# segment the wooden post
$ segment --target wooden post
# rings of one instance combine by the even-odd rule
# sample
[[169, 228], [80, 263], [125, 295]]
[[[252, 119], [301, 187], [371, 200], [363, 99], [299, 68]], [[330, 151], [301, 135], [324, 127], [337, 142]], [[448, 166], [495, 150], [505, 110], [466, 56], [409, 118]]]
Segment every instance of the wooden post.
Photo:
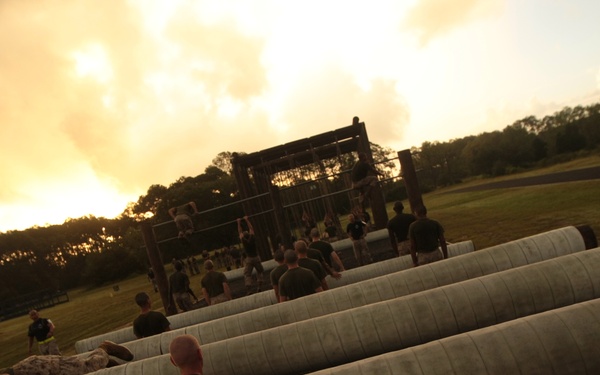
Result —
[[[376, 229], [383, 229], [387, 227], [388, 217], [385, 201], [381, 187], [377, 184], [371, 191], [370, 204], [373, 215], [372, 216], [375, 228]], [[366, 129], [364, 122], [359, 122], [358, 117], [353, 117], [353, 126], [357, 126], [359, 129], [358, 133], [359, 137], [357, 144], [357, 152], [364, 152], [367, 156], [368, 163], [373, 163], [373, 158]]]
[[286, 249], [292, 249], [293, 247], [291, 234], [291, 230], [288, 222], [285, 217], [285, 213], [280, 198], [278, 186], [272, 185], [270, 187], [270, 196], [276, 222], [276, 226], [281, 239], [281, 243], [285, 246]]
[[149, 222], [141, 222], [141, 229], [149, 261], [154, 273], [161, 298], [167, 315], [172, 315], [177, 314], [177, 308], [172, 298], [169, 298], [169, 286], [161, 255], [160, 254], [152, 226]]
[[408, 197], [411, 208], [412, 213], [416, 207], [423, 204], [422, 196], [419, 188], [418, 181], [412, 158], [410, 150], [406, 149], [398, 152], [398, 155], [401, 167], [401, 175], [404, 182]]

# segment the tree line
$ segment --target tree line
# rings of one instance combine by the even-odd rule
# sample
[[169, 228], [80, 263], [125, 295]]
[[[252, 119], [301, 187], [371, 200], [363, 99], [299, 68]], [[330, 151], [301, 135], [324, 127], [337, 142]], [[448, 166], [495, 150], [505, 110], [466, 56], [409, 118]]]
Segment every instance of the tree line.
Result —
[[[67, 220], [63, 224], [17, 230], [0, 233], [0, 298], [5, 299], [42, 289], [64, 290], [82, 286], [96, 286], [148, 271], [148, 262], [139, 226], [142, 221], [149, 221], [154, 224], [163, 259], [168, 262], [172, 257], [181, 258], [190, 255], [190, 245], [177, 239], [175, 226], [168, 214], [168, 208], [191, 201], [195, 201], [200, 211], [209, 211], [195, 218], [197, 228], [213, 228], [193, 235], [193, 254], [237, 243], [235, 219], [244, 215], [240, 204], [231, 204], [239, 200], [238, 190], [231, 169], [232, 152], [226, 151], [218, 154], [202, 174], [194, 177], [182, 177], [168, 186], [154, 184], [135, 202], [129, 203], [121, 215], [114, 219], [89, 216]], [[475, 176], [497, 176], [565, 161], [596, 151], [600, 142], [600, 103], [584, 107], [566, 108], [542, 119], [531, 116], [516, 121], [502, 130], [441, 142], [425, 142], [420, 146], [411, 149], [418, 172], [419, 183], [423, 192], [454, 184]], [[306, 185], [306, 194], [319, 195], [323, 184], [332, 192], [349, 188], [348, 172], [354, 162], [354, 155], [343, 155], [304, 167], [275, 181], [282, 188], [313, 180], [319, 176], [328, 175], [333, 177]], [[398, 173], [394, 163], [387, 160], [396, 156], [393, 150], [372, 143], [373, 157], [378, 166], [389, 178]], [[407, 198], [401, 179], [385, 183], [384, 192], [387, 201]], [[336, 211], [341, 214], [350, 211], [348, 199], [337, 195], [333, 200]]]

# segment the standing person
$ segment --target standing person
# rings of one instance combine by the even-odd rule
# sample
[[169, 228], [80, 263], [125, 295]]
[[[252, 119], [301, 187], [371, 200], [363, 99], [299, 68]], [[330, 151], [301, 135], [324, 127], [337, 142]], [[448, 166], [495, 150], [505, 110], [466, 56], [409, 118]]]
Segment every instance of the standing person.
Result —
[[299, 266], [308, 269], [312, 271], [320, 282], [323, 290], [328, 290], [328, 285], [326, 279], [327, 274], [320, 262], [314, 259], [309, 258], [307, 254], [308, 247], [305, 241], [299, 240], [294, 243], [294, 248], [298, 255], [298, 260], [297, 262]]
[[447, 244], [444, 235], [444, 230], [440, 223], [427, 217], [427, 210], [425, 206], [421, 205], [415, 208], [414, 213], [416, 217], [416, 221], [411, 224], [409, 228], [409, 237], [411, 245], [410, 251], [414, 267], [448, 258]]
[[392, 209], [395, 211], [396, 215], [388, 221], [387, 228], [392, 248], [397, 250], [399, 256], [402, 256], [410, 254], [410, 242], [408, 239], [408, 231], [409, 227], [416, 219], [413, 215], [403, 212], [404, 207], [401, 201], [396, 201]]
[[150, 267], [147, 274], [148, 280], [152, 283], [154, 291], [157, 292], [158, 292], [158, 286], [156, 281], [154, 272], [152, 268], [153, 267]]
[[[309, 245], [309, 248], [315, 249], [319, 251], [322, 255], [328, 267], [333, 271], [332, 267], [334, 262], [337, 266], [340, 272], [346, 271], [341, 260], [331, 244], [320, 239], [320, 235], [318, 229], [314, 228], [311, 232], [311, 237], [312, 241]], [[327, 271], [331, 275], [335, 277], [333, 272]]]
[[303, 211], [302, 220], [303, 221], [305, 228], [304, 233], [305, 237], [309, 237], [310, 233], [311, 230], [316, 227], [316, 223], [311, 214], [305, 210]]
[[360, 152], [358, 155], [359, 160], [353, 165], [351, 172], [352, 188], [359, 191], [359, 203], [362, 207], [366, 200], [370, 199], [372, 189], [378, 185], [378, 175], [384, 175], [376, 169], [368, 162], [366, 153]]
[[338, 223], [335, 221], [338, 221], [336, 216], [330, 212], [328, 212], [325, 216], [324, 218], [325, 232], [327, 234], [327, 238], [329, 242], [334, 242], [338, 240]]
[[199, 213], [198, 212], [195, 202], [192, 201], [185, 204], [175, 207], [170, 208], [168, 212], [169, 214], [174, 220], [179, 231], [178, 236], [180, 238], [186, 238], [190, 236], [194, 231], [194, 225], [192, 220], [192, 216]]
[[241, 253], [237, 246], [234, 246], [230, 247], [230, 253], [232, 260], [232, 265], [235, 266], [236, 269], [241, 267]]
[[171, 341], [169, 349], [171, 361], [174, 366], [178, 367], [181, 375], [203, 375], [203, 357], [199, 342], [194, 336], [187, 334], [186, 335], [182, 335], [175, 338]]
[[237, 218], [237, 222], [239, 237], [242, 243], [246, 254], [244, 272], [244, 278], [247, 291], [247, 295], [252, 294], [252, 273], [253, 269], [256, 269], [257, 275], [257, 281], [256, 292], [260, 292], [263, 279], [264, 268], [263, 268], [261, 260], [258, 254], [256, 243], [254, 230], [252, 225], [247, 216], [243, 216], [248, 228], [248, 231], [242, 231], [241, 218]]
[[193, 270], [194, 269], [195, 274], [199, 274], [200, 272], [198, 265], [198, 263], [195, 257], [193, 255], [191, 258], [192, 266]]
[[188, 270], [190, 275], [195, 275], [196, 273], [194, 269], [192, 264], [191, 257], [188, 257], [186, 261]]
[[125, 347], [109, 341], [104, 341], [93, 351], [88, 356], [84, 357], [80, 355], [72, 356], [50, 355], [36, 355], [26, 358], [10, 368], [0, 369], [0, 374], [23, 375], [81, 375], [90, 373], [98, 370], [119, 365], [111, 356], [130, 362], [133, 358], [133, 354]]
[[274, 259], [279, 265], [273, 269], [270, 274], [270, 278], [271, 284], [273, 288], [277, 302], [281, 301], [280, 300], [279, 287], [279, 281], [282, 275], [286, 272], [288, 268], [284, 257], [284, 250], [279, 249], [274, 252]]
[[138, 339], [151, 336], [165, 332], [170, 330], [170, 323], [166, 317], [162, 313], [151, 310], [151, 301], [149, 295], [144, 292], [140, 292], [135, 297], [135, 303], [139, 306], [141, 311], [139, 316], [133, 321], [133, 330], [134, 334]]
[[226, 269], [228, 271], [230, 271], [232, 268], [233, 260], [231, 255], [230, 252], [229, 246], [224, 246], [222, 250], [222, 252]]
[[351, 214], [347, 217], [349, 222], [347, 226], [346, 230], [352, 242], [355, 257], [357, 261], [360, 266], [367, 264], [372, 263], [371, 255], [365, 238], [368, 232], [367, 225], [359, 219], [355, 217], [355, 215]]
[[214, 270], [214, 263], [209, 259], [204, 265], [207, 272], [201, 281], [202, 290], [205, 300], [209, 306], [228, 301], [232, 299], [231, 291], [226, 277], [224, 273], [219, 271]]
[[288, 271], [283, 274], [279, 281], [280, 302], [296, 299], [308, 295], [323, 291], [323, 289], [320, 282], [313, 272], [298, 265], [298, 254], [293, 250], [286, 250], [284, 254], [284, 258], [288, 268]]
[[28, 315], [33, 322], [28, 326], [28, 336], [29, 340], [28, 351], [30, 355], [32, 354], [33, 338], [37, 339], [40, 355], [61, 355], [60, 351], [54, 336], [55, 327], [51, 320], [46, 318], [41, 318], [37, 310], [31, 310]]
[[[173, 299], [177, 304], [181, 310], [188, 311], [192, 309], [192, 304], [189, 292], [190, 288], [190, 284], [189, 277], [182, 271], [183, 269], [182, 263], [176, 260], [175, 265], [175, 271], [169, 278], [169, 300]], [[170, 306], [166, 309], [168, 310]]]

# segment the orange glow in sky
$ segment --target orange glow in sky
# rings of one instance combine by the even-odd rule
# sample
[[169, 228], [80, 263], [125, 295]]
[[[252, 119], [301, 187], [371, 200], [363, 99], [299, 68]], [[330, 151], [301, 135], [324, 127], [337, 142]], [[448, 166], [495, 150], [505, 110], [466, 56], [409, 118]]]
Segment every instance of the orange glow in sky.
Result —
[[182, 176], [200, 175], [220, 151], [252, 152], [349, 125], [355, 115], [366, 123], [370, 141], [397, 150], [418, 146], [424, 141], [443, 141], [500, 129], [528, 115], [543, 117], [567, 106], [586, 105], [600, 101], [600, 49], [593, 47], [600, 44], [600, 2], [583, 0], [563, 1], [473, 0], [267, 1], [126, 0], [83, 2], [77, 0], [51, 1], [2, 0], [0, 8], [0, 232], [56, 223], [86, 215], [116, 217], [153, 184], [169, 184]]

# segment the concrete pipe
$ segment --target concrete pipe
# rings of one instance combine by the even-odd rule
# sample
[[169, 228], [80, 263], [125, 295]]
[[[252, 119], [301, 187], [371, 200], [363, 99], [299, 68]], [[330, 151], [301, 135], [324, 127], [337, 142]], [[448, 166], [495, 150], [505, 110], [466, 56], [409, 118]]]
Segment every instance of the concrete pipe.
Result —
[[316, 372], [311, 375], [368, 375], [372, 374], [385, 375], [471, 374], [494, 375], [521, 374], [600, 374], [600, 347], [597, 342], [600, 335], [600, 299], [595, 299], [470, 332], [464, 333], [410, 348], [381, 355]]
[[[522, 253], [520, 259], [517, 250], [510, 264], [504, 264], [499, 254], [495, 261], [499, 270], [506, 269], [561, 255], [567, 254], [588, 248], [597, 246], [597, 241], [592, 229], [588, 226], [576, 227], [567, 227], [513, 241], [487, 249], [507, 248], [518, 247]], [[277, 303], [271, 290], [252, 295], [223, 304], [183, 313], [169, 317], [173, 330], [266, 306]], [[409, 257], [400, 257], [346, 271], [340, 280], [327, 278], [331, 289], [382, 275], [413, 267]], [[130, 327], [75, 342], [75, 348], [78, 353], [83, 353], [95, 349], [99, 343], [106, 339], [119, 343], [129, 342], [136, 339]], [[451, 246], [448, 254], [452, 257], [468, 251], [472, 251], [472, 247], [467, 249]], [[370, 240], [381, 241], [387, 229], [369, 234]], [[334, 242], [334, 248], [338, 249], [344, 246], [351, 246], [350, 240]], [[228, 277], [240, 277], [241, 268], [227, 273]], [[273, 260], [263, 263], [264, 266], [273, 268]]]
[[566, 256], [442, 287], [412, 295], [254, 333], [210, 344], [203, 346], [206, 362], [204, 374], [295, 374], [322, 369], [405, 348], [564, 306], [600, 297], [600, 248]]
[[[199, 329], [205, 332], [202, 337], [212, 342], [247, 333], [254, 332], [257, 324], [253, 323], [249, 325], [243, 322], [248, 321], [256, 322], [255, 315], [260, 315], [262, 320], [269, 321], [263, 328], [269, 328], [279, 325], [276, 321], [272, 321], [261, 312], [260, 305], [264, 307], [277, 307], [274, 294], [272, 290], [217, 305], [203, 308], [193, 315], [189, 312], [181, 315], [188, 317], [194, 317], [198, 320], [204, 319], [204, 322], [194, 324], [188, 321], [183, 322], [188, 324], [181, 328], [175, 328], [172, 321], [173, 331], [162, 334], [170, 338], [174, 332], [180, 334], [187, 331]], [[164, 338], [157, 336], [122, 343], [134, 353], [135, 358], [139, 359], [146, 358], [166, 353], [170, 340], [165, 343]], [[348, 277], [357, 282], [384, 272], [392, 272], [412, 267], [412, 263], [403, 257], [380, 262], [378, 267], [364, 266], [372, 268], [367, 272], [363, 272], [358, 268], [344, 272], [343, 278]], [[455, 244], [449, 245], [449, 255], [456, 256], [474, 251], [472, 241], [466, 241]], [[294, 321], [311, 318], [309, 315], [300, 316], [293, 314], [289, 316]], [[217, 329], [217, 334], [208, 334], [224, 323], [229, 329]], [[206, 310], [213, 314], [203, 315], [198, 314]], [[275, 313], [269, 314], [278, 316], [279, 308], [274, 308]], [[351, 308], [357, 306], [345, 304], [346, 308]], [[239, 329], [233, 328], [241, 324], [245, 325]], [[363, 277], [352, 276], [357, 273]], [[221, 315], [224, 318], [216, 318]], [[181, 324], [182, 320], [177, 322]]]
[[[387, 301], [282, 326], [202, 346], [205, 362], [204, 374], [296, 374], [323, 369], [418, 345], [447, 337], [573, 304], [598, 298], [600, 293], [600, 249], [594, 249], [458, 283]], [[163, 355], [103, 371], [122, 375], [130, 365], [144, 366], [144, 374], [159, 374], [172, 372], [155, 372], [149, 368], [165, 368], [169, 355]], [[312, 303], [308, 310], [319, 307]]]
[[[578, 233], [573, 227], [573, 231], [565, 230], [552, 231], [543, 236], [516, 241], [482, 251], [385, 276], [285, 303], [267, 307], [169, 332], [160, 335], [124, 344], [133, 351], [137, 360], [166, 353], [171, 336], [188, 333], [200, 338], [203, 344], [206, 344], [271, 328], [399, 297], [487, 274], [498, 272], [511, 267], [542, 260], [565, 253], [573, 252], [575, 248], [584, 249], [584, 247], [575, 245], [578, 241], [574, 238], [569, 241], [570, 236], [564, 236], [565, 232], [573, 234]], [[148, 345], [147, 341], [161, 342], [160, 349], [158, 344]], [[537, 245], [546, 246], [547, 250], [539, 249]]]
[[[273, 293], [261, 292], [235, 300], [237, 305], [227, 305], [227, 308], [221, 307], [217, 308], [213, 306], [174, 315], [169, 317], [172, 328], [181, 328], [189, 325], [196, 324], [234, 314], [269, 305], [276, 303]], [[404, 259], [392, 258], [368, 266], [372, 273], [371, 275], [358, 273], [359, 277], [355, 277], [356, 271], [362, 267], [350, 269], [343, 273], [347, 281], [340, 282], [333, 279], [328, 280], [331, 288], [363, 280], [360, 277], [374, 277], [412, 267], [411, 263]], [[77, 341], [75, 347], [77, 353], [84, 353], [95, 349], [100, 342], [108, 340], [118, 343], [125, 343], [136, 339], [131, 328], [125, 328]], [[370, 245], [385, 246], [389, 247], [389, 239], [387, 230], [378, 230], [368, 234], [367, 239]], [[349, 238], [332, 243], [333, 248], [340, 253], [352, 253], [352, 244]], [[237, 282], [243, 282], [243, 267], [225, 272], [230, 284]], [[467, 251], [473, 251], [473, 244], [469, 241], [465, 241], [462, 246], [468, 246], [464, 248], [460, 247], [449, 250], [449, 256], [455, 256]], [[273, 259], [262, 262], [266, 278], [271, 270], [278, 265]]]
[[[390, 299], [476, 277], [531, 263], [585, 249], [584, 243], [578, 230], [570, 227], [511, 242], [471, 254], [467, 257], [459, 257], [398, 273], [384, 276], [383, 280], [371, 279], [352, 286], [312, 296], [297, 301], [293, 301], [222, 318], [176, 330], [163, 334], [169, 337], [173, 334], [189, 333], [201, 338], [202, 342], [206, 344], [270, 328]], [[168, 343], [163, 339], [156, 336], [124, 344], [135, 354], [136, 359], [148, 358], [168, 352]], [[367, 279], [372, 276], [376, 265], [369, 265], [354, 271], [363, 275], [360, 279]], [[387, 262], [404, 263], [405, 268], [413, 266], [408, 257], [400, 257]], [[147, 341], [162, 341], [161, 345], [148, 345]], [[453, 247], [462, 247], [457, 244], [451, 246], [450, 251], [453, 254]], [[361, 272], [365, 268], [371, 268], [366, 272]], [[310, 308], [314, 304], [319, 308]], [[312, 304], [311, 299], [318, 301]]]
[[[172, 329], [177, 329], [248, 311], [277, 303], [272, 289], [237, 299], [226, 303], [190, 311], [168, 317]], [[338, 280], [328, 277], [328, 282], [332, 289], [341, 286], [361, 281], [370, 278], [410, 268], [412, 264], [409, 257], [395, 258], [344, 271], [342, 279]], [[75, 347], [77, 353], [84, 353], [93, 350], [104, 340], [108, 340], [118, 343], [123, 343], [136, 340], [132, 328], [126, 328], [85, 339], [76, 342]], [[465, 241], [448, 246], [449, 258], [473, 252], [474, 248], [472, 241]], [[226, 272], [229, 281], [231, 273], [240, 274], [243, 270], [239, 269]]]

